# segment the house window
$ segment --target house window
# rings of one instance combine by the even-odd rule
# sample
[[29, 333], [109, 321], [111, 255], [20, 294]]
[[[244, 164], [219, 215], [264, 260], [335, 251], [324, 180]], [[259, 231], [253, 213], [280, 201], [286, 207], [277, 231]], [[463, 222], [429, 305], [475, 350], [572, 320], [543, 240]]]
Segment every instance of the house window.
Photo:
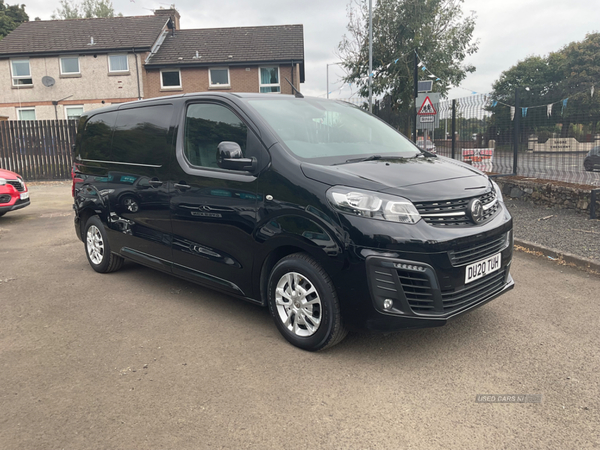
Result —
[[22, 60], [11, 60], [11, 68], [12, 74], [13, 86], [26, 85], [32, 85], [32, 80], [29, 61], [27, 58]]
[[167, 89], [182, 88], [180, 70], [170, 70], [168, 71], [161, 71], [161, 88]]
[[120, 54], [116, 55], [109, 55], [109, 72], [113, 73], [120, 72], [128, 72], [129, 70], [128, 63], [128, 59], [126, 54]]
[[209, 70], [210, 78], [209, 82], [211, 87], [229, 87], [230, 84], [229, 79], [229, 68], [211, 68]]
[[60, 64], [61, 74], [65, 75], [76, 74], [80, 74], [79, 61], [79, 57], [60, 57]]
[[279, 71], [279, 67], [261, 67], [259, 72], [260, 80], [260, 93], [276, 93], [280, 92]]
[[18, 108], [17, 110], [18, 120], [36, 120], [35, 108]]
[[78, 120], [83, 114], [83, 106], [65, 106], [65, 116], [67, 120]]

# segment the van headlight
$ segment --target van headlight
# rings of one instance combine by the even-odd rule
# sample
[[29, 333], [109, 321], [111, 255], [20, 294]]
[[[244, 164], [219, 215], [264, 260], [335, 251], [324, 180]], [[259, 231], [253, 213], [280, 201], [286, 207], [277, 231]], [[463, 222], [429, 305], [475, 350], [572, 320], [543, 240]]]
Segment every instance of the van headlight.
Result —
[[402, 223], [413, 224], [418, 222], [421, 218], [419, 212], [409, 200], [401, 197], [369, 191], [340, 186], [336, 186], [329, 189], [326, 194], [328, 199], [333, 206], [342, 212], [375, 219]]

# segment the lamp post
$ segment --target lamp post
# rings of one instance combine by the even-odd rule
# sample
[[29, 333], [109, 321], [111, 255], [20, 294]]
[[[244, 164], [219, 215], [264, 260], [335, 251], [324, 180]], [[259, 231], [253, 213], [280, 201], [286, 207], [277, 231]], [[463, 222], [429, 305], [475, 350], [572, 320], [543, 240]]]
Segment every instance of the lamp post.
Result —
[[372, 73], [373, 69], [372, 64], [372, 0], [369, 0], [369, 75], [368, 73], [369, 79], [369, 99], [368, 103], [369, 107], [369, 113], [372, 113]]
[[326, 64], [326, 75], [327, 91], [327, 97], [325, 98], [329, 99], [329, 74], [328, 70], [330, 65], [338, 65], [343, 63], [340, 61], [341, 62], [337, 62]]

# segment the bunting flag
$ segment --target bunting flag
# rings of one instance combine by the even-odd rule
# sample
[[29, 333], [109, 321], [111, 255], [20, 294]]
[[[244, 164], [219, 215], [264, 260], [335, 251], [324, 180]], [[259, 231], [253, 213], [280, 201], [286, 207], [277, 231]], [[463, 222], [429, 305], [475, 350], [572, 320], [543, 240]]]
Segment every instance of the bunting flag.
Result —
[[594, 87], [592, 84], [591, 91], [591, 97], [593, 97], [594, 93]]
[[523, 107], [521, 108], [522, 110], [522, 117], [526, 117], [527, 116], [527, 112], [528, 108], [527, 107]]
[[562, 107], [561, 114], [563, 113], [565, 108], [566, 108], [568, 100], [568, 98], [564, 99], [562, 103]]
[[496, 107], [498, 103], [498, 101], [494, 100], [491, 105], [492, 107]]
[[515, 112], [515, 108], [516, 107], [512, 106], [510, 108], [511, 117], [511, 121], [514, 120]]
[[550, 117], [552, 114], [553, 104], [548, 104], [547, 107], [547, 117]]

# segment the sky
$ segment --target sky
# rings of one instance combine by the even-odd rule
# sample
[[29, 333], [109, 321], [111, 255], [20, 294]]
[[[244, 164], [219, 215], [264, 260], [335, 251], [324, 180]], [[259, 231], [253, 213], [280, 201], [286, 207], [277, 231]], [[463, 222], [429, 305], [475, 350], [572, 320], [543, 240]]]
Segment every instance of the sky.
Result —
[[[474, 38], [479, 40], [479, 51], [466, 59], [463, 63], [475, 65], [477, 71], [471, 74], [457, 87], [450, 90], [449, 99], [491, 92], [493, 81], [498, 79], [501, 73], [525, 58], [534, 55], [545, 55], [558, 50], [571, 42], [584, 40], [586, 33], [600, 32], [600, 8], [595, 7], [589, 0], [572, 0], [560, 2], [545, 0], [465, 0], [462, 8], [465, 14], [475, 11], [477, 17]], [[342, 37], [346, 33], [348, 0], [220, 0], [216, 1], [196, 0], [176, 0], [175, 6], [181, 15], [181, 29], [294, 24], [304, 24], [305, 67], [306, 81], [300, 88], [305, 95], [327, 97], [327, 64], [338, 63], [337, 49]], [[150, 15], [155, 8], [169, 8], [171, 4], [148, 0], [113, 0], [113, 9], [126, 15]], [[329, 65], [329, 88], [330, 98], [349, 98], [358, 94], [339, 79], [345, 74], [339, 66]], [[31, 20], [36, 17], [49, 21], [52, 13], [58, 6], [58, 0], [18, 0], [13, 3], [25, 3], [27, 12]], [[14, 4], [9, 0], [4, 3]]]

